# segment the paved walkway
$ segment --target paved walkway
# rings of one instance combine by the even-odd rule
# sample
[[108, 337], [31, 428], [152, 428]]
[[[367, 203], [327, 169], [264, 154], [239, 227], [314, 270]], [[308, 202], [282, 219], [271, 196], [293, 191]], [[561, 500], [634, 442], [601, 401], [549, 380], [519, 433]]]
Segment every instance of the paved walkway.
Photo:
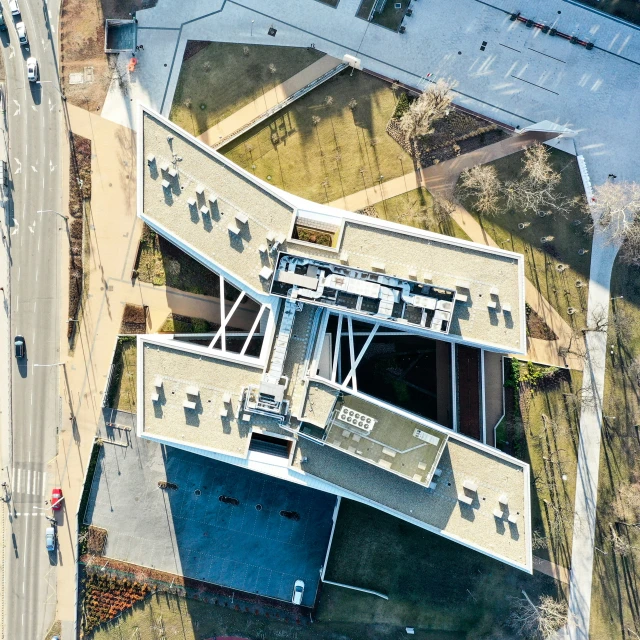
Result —
[[267, 111], [281, 103], [287, 98], [341, 64], [340, 60], [329, 55], [325, 55], [287, 80], [268, 91], [264, 92], [262, 96], [236, 111], [231, 115], [201, 134], [198, 138], [212, 147], [216, 147], [219, 142], [236, 132], [246, 127], [260, 117]]
[[565, 584], [569, 584], [570, 578], [570, 570], [566, 568], [539, 557], [533, 556], [533, 570], [545, 574]]
[[[571, 565], [569, 608], [570, 617], [567, 632], [569, 640], [589, 640], [589, 632], [592, 586], [599, 469], [607, 347], [607, 333], [602, 331], [588, 331], [585, 336], [587, 352], [584, 376], [584, 382], [592, 391], [597, 402], [583, 404], [581, 408], [580, 426]], [[597, 317], [604, 309], [608, 314], [610, 299], [610, 286], [611, 272], [620, 245], [611, 242], [606, 231], [596, 223], [592, 247], [587, 319]]]
[[[379, 186], [360, 191], [330, 203], [329, 205], [354, 211], [422, 186], [435, 195], [450, 197], [461, 171], [471, 167], [498, 159], [522, 150], [537, 142], [543, 142], [550, 139], [550, 134], [528, 133], [513, 137], [453, 159], [383, 183]], [[559, 337], [556, 341], [528, 338], [528, 347], [527, 358], [538, 363], [578, 370], [584, 369], [582, 359], [571, 354], [564, 358], [559, 355], [559, 349], [570, 345], [573, 333], [570, 326], [530, 281], [527, 279], [525, 285], [525, 300]], [[499, 247], [475, 218], [459, 203], [455, 203], [455, 209], [451, 216], [473, 241], [493, 247]]]

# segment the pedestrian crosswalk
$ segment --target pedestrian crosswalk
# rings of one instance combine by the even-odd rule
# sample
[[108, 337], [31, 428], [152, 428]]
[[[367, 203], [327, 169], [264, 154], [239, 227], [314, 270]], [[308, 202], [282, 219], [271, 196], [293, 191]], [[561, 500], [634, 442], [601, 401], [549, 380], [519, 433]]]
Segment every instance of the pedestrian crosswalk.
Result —
[[41, 471], [29, 468], [24, 468], [18, 467], [14, 470], [13, 477], [13, 491], [14, 495], [21, 495], [44, 496], [46, 492], [46, 471]]

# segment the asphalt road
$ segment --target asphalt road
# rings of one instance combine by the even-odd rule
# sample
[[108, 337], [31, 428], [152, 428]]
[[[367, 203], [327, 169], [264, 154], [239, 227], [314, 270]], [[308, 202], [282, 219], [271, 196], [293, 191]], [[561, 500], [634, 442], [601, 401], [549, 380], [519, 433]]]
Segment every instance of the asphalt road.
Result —
[[[56, 437], [60, 419], [61, 370], [59, 366], [36, 367], [60, 362], [60, 294], [65, 283], [60, 281], [61, 235], [65, 233], [65, 220], [49, 210], [61, 212], [62, 178], [60, 148], [63, 120], [55, 51], [57, 36], [59, 1], [19, 0], [22, 15], [12, 17], [6, 0], [1, 1], [8, 29], [0, 34], [6, 74], [6, 122], [8, 126], [10, 175], [9, 234], [11, 265], [11, 332], [25, 336], [26, 357], [12, 364], [12, 422], [9, 458], [9, 482], [11, 497], [7, 530], [5, 597], [5, 639], [42, 640], [53, 618], [56, 604], [56, 565], [63, 559], [45, 550], [45, 532], [51, 512], [46, 503], [55, 479], [46, 474], [46, 464], [56, 454]], [[34, 55], [39, 62], [42, 85], [28, 83], [26, 73], [26, 58]], [[19, 46], [15, 24], [21, 20], [25, 24], [29, 40], [29, 49]], [[57, 518], [66, 516], [64, 509]]]

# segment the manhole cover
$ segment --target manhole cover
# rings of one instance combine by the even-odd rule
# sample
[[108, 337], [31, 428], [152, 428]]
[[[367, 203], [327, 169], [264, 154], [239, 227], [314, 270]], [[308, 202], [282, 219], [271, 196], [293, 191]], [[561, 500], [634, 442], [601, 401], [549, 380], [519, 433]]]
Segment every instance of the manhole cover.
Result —
[[261, 504], [256, 504], [255, 508], [256, 508], [257, 511], [261, 511], [263, 507], [262, 506]]
[[194, 493], [196, 496], [200, 496], [201, 494], [201, 490], [197, 489], [194, 492]]

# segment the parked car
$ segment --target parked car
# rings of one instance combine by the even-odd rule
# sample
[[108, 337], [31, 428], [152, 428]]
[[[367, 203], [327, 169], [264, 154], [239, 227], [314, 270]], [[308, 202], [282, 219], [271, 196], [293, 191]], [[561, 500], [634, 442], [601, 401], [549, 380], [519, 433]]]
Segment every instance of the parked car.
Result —
[[18, 0], [9, 0], [9, 7], [11, 12], [13, 16], [17, 16], [20, 15], [20, 9], [18, 4]]
[[38, 81], [39, 77], [39, 68], [37, 60], [35, 57], [29, 57], [27, 60], [27, 75], [29, 82], [34, 82]]
[[300, 580], [295, 580], [294, 587], [292, 597], [292, 603], [297, 605], [301, 605], [305, 585], [304, 581]]
[[55, 551], [56, 547], [56, 533], [54, 527], [46, 527], [45, 537], [46, 547], [47, 551]]
[[299, 513], [295, 511], [281, 510], [280, 515], [285, 518], [296, 521], [300, 521], [300, 515]]
[[233, 506], [237, 506], [240, 504], [238, 499], [230, 496], [220, 495], [219, 497], [219, 501], [224, 502], [222, 503], [233, 505]]
[[19, 41], [21, 46], [28, 46], [29, 43], [26, 28], [23, 22], [18, 22], [16, 25], [17, 32]]
[[51, 506], [53, 510], [61, 510], [63, 502], [62, 501], [63, 496], [61, 488], [55, 488], [52, 490], [51, 501]]
[[15, 357], [19, 359], [23, 358], [25, 353], [25, 340], [23, 336], [18, 335], [14, 337]]
[[0, 8], [0, 31], [6, 31], [7, 29], [6, 20], [5, 22], [4, 16]]

